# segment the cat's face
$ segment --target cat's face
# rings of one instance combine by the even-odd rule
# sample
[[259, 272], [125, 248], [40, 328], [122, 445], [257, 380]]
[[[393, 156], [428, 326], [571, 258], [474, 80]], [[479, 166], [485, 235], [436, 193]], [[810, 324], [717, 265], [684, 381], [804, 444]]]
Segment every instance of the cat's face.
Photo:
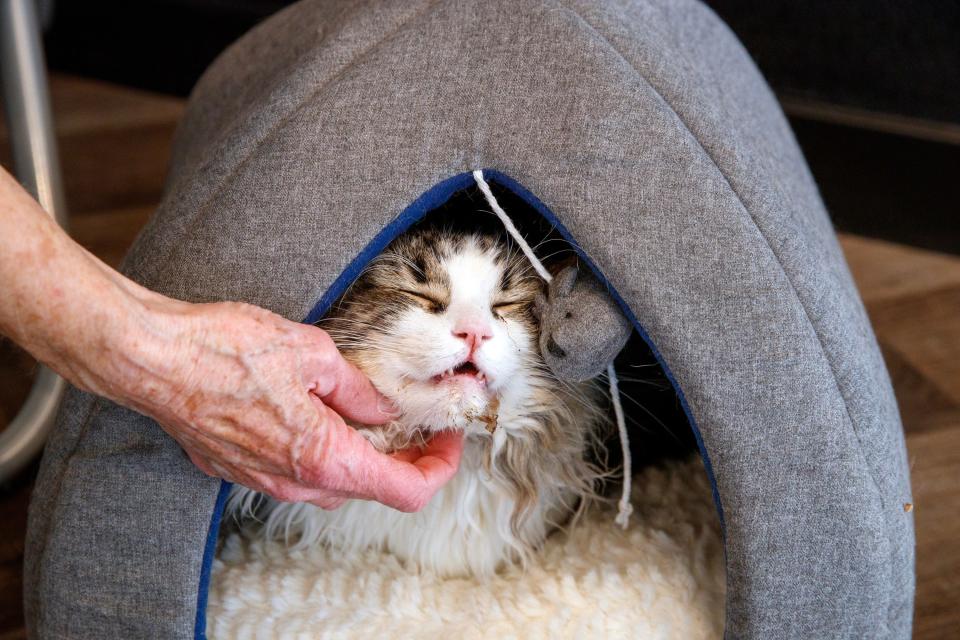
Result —
[[372, 263], [333, 310], [323, 324], [346, 357], [358, 365], [384, 394], [393, 399], [403, 413], [403, 422], [429, 431], [452, 427], [473, 428], [498, 404], [491, 401], [507, 392], [519, 393], [542, 363], [537, 352], [537, 326], [531, 311], [535, 295], [543, 286], [522, 253], [488, 237], [429, 230], [403, 235]]

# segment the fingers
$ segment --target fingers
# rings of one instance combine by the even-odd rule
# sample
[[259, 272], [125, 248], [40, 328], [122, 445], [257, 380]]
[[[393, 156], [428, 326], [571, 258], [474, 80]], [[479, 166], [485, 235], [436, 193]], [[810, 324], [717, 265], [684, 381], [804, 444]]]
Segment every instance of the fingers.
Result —
[[[463, 431], [446, 431], [438, 434], [428, 443], [421, 456], [411, 463], [402, 459], [386, 458], [389, 462], [384, 470], [384, 481], [375, 486], [380, 490], [374, 493], [374, 499], [402, 511], [419, 511], [425, 506], [437, 491], [454, 476], [458, 469], [463, 448]], [[410, 487], [416, 487], [419, 480], [419, 493], [411, 494]], [[391, 476], [396, 478], [395, 482], [390, 482]]]
[[219, 477], [217, 473], [207, 461], [199, 455], [191, 451], [187, 451], [187, 454], [192, 463], [205, 474], [214, 477]]
[[406, 463], [416, 464], [426, 456], [445, 459], [452, 459], [452, 455], [456, 455], [456, 464], [458, 464], [462, 449], [463, 432], [456, 430], [437, 432], [423, 447], [415, 446], [388, 454], [395, 460]]
[[402, 450], [396, 451], [389, 454], [388, 455], [398, 461], [412, 464], [423, 456], [423, 449], [418, 445], [414, 445]]
[[338, 508], [344, 504], [348, 498], [332, 491], [304, 487], [286, 478], [266, 473], [237, 472], [238, 470], [224, 468], [207, 460], [197, 453], [187, 452], [188, 457], [201, 471], [210, 476], [241, 484], [249, 488], [269, 496], [281, 502], [306, 502], [327, 510], [332, 510]]
[[389, 455], [377, 451], [357, 431], [345, 424], [338, 414], [316, 401], [327, 419], [315, 428], [304, 441], [304, 448], [293, 478], [256, 469], [223, 464], [200, 453], [187, 449], [190, 458], [204, 473], [238, 483], [284, 502], [308, 502], [325, 509], [336, 509], [350, 498], [372, 499], [399, 510], [407, 512], [420, 511], [440, 488], [457, 472], [463, 447], [463, 434], [459, 430], [439, 433], [422, 449], [415, 447]]
[[464, 434], [459, 429], [437, 433], [427, 444], [419, 458], [412, 463], [423, 476], [430, 497], [444, 484], [450, 480], [456, 473], [459, 467], [464, 445]]
[[414, 512], [423, 509], [436, 492], [451, 479], [458, 469], [463, 447], [463, 433], [459, 431], [437, 433], [422, 451], [408, 450], [388, 456], [369, 448], [373, 453], [368, 456], [365, 462], [371, 466], [364, 472], [354, 473], [352, 479], [357, 484], [356, 491], [386, 505], [405, 512]]
[[333, 497], [326, 498], [308, 501], [313, 505], [326, 510], [335, 510], [344, 504], [348, 500], [345, 498]]
[[459, 431], [444, 432], [436, 436], [419, 452], [409, 450], [390, 456], [377, 451], [358, 431], [346, 425], [332, 409], [325, 407], [325, 419], [322, 426], [304, 435], [298, 460], [297, 477], [304, 483], [325, 487], [347, 496], [375, 500], [399, 510], [408, 512], [421, 510], [441, 486], [457, 472], [463, 447], [463, 434]]
[[368, 378], [358, 369], [342, 357], [332, 340], [323, 330], [315, 327], [308, 327], [317, 339], [318, 348], [326, 352], [317, 360], [322, 363], [322, 370], [314, 372], [312, 393], [321, 398], [325, 404], [345, 418], [364, 424], [382, 424], [398, 416], [390, 400], [377, 391]]

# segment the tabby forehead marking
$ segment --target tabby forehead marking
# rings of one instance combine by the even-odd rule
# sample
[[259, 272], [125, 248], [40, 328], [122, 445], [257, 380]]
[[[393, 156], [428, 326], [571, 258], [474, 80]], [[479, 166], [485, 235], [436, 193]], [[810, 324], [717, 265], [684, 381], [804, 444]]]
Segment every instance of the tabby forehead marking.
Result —
[[[531, 311], [534, 298], [543, 285], [521, 253], [512, 250], [504, 243], [486, 235], [466, 235], [435, 230], [429, 230], [401, 237], [370, 265], [322, 323], [328, 330], [345, 329], [347, 325], [353, 325], [352, 331], [368, 336], [386, 331], [392, 320], [396, 320], [403, 311], [419, 305], [432, 312], [446, 311], [451, 302], [451, 277], [455, 276], [460, 282], [473, 282], [470, 290], [460, 292], [461, 307], [472, 306], [480, 313], [487, 307], [497, 307], [493, 314], [498, 319], [509, 318], [522, 324], [527, 331], [535, 332], [537, 327]], [[497, 264], [496, 283], [483, 280], [487, 273], [481, 261], [484, 256]], [[425, 295], [436, 305], [424, 304], [409, 293]], [[354, 341], [340, 348], [349, 351], [356, 346]], [[482, 259], [471, 262], [466, 258], [470, 255]]]

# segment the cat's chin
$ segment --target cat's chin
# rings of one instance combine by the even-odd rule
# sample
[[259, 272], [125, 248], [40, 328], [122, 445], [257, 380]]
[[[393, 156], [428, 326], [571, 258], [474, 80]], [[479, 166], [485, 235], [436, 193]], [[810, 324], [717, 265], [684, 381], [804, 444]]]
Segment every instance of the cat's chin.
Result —
[[420, 393], [420, 398], [412, 399], [411, 406], [420, 405], [423, 410], [420, 414], [424, 424], [437, 428], [444, 428], [451, 425], [451, 420], [455, 426], [462, 427], [470, 417], [485, 412], [492, 400], [494, 395], [485, 383], [472, 378], [462, 379], [458, 377], [436, 383], [428, 383]]
[[499, 400], [497, 395], [489, 390], [485, 384], [478, 384], [473, 381], [448, 380], [440, 383], [428, 382], [409, 385], [390, 399], [403, 411], [401, 417], [387, 425], [365, 428], [361, 432], [377, 449], [386, 452], [394, 451], [416, 445], [422, 445], [435, 434], [447, 430], [464, 430], [467, 434], [491, 432], [490, 424], [495, 424]]

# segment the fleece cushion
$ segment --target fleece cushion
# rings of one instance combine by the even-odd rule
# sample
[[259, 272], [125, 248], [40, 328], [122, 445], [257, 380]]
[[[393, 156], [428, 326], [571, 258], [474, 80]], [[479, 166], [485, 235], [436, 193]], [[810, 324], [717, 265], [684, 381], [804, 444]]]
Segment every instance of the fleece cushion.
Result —
[[643, 638], [649, 640], [719, 640], [723, 633], [725, 581], [721, 533], [708, 482], [700, 459], [648, 468], [634, 478], [632, 498], [636, 511], [627, 531], [614, 524], [615, 505], [598, 506], [568, 531], [554, 534], [525, 570], [513, 566], [489, 579], [443, 578], [402, 565], [393, 555], [379, 551], [343, 553], [318, 547], [292, 552], [280, 541], [250, 540], [236, 532], [229, 535], [214, 565], [208, 609], [209, 636], [212, 640], [312, 638], [478, 638]]

